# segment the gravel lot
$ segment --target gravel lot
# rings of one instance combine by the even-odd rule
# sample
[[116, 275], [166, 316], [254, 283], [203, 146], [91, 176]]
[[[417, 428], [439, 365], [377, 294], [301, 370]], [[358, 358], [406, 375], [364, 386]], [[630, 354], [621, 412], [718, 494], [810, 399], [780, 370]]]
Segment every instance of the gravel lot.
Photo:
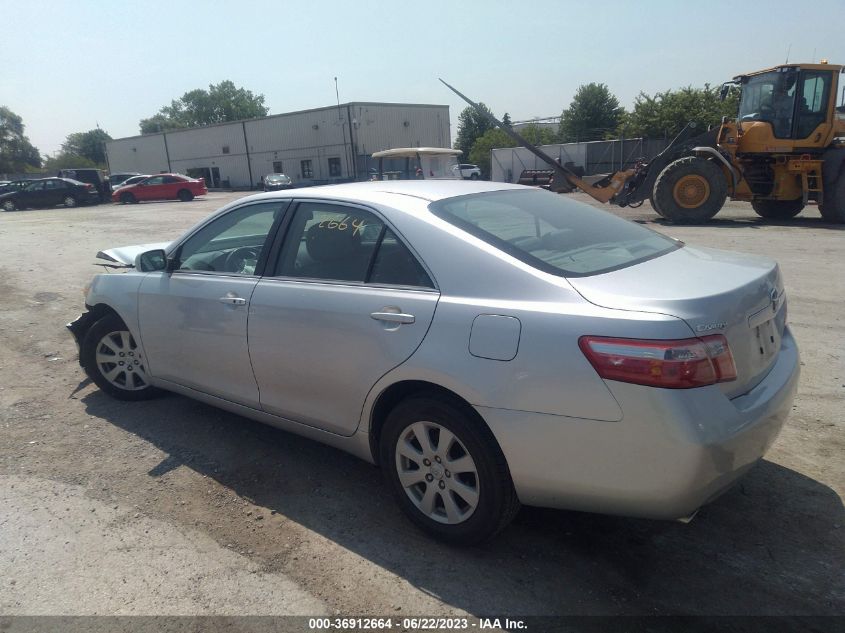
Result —
[[412, 528], [389, 498], [375, 468], [338, 451], [177, 396], [137, 404], [112, 401], [85, 380], [64, 324], [81, 312], [83, 286], [98, 269], [91, 265], [98, 249], [172, 239], [212, 210], [243, 194], [214, 193], [192, 202], [0, 213], [0, 537], [0, 614], [369, 614], [373, 615], [708, 614], [845, 614], [845, 440], [845, 279], [840, 270], [845, 232], [822, 222], [813, 207], [789, 224], [763, 224], [746, 204], [731, 204], [706, 228], [661, 225], [649, 207], [614, 212], [691, 243], [768, 255], [779, 260], [786, 279], [790, 321], [801, 348], [804, 367], [792, 417], [766, 460], [737, 487], [703, 510], [690, 525], [526, 508], [498, 539], [479, 548], [455, 549], [431, 541]]

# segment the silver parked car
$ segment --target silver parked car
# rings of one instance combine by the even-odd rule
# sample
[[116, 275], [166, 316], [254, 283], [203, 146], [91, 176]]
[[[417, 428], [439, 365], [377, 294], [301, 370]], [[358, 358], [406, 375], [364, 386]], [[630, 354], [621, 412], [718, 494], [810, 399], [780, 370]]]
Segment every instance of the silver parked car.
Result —
[[164, 388], [345, 450], [381, 466], [398, 503], [415, 523], [438, 537], [457, 542], [477, 541], [497, 533], [523, 504], [665, 519], [686, 519], [726, 489], [764, 455], [787, 418], [798, 380], [799, 353], [788, 327], [783, 282], [776, 263], [765, 258], [689, 246], [605, 212], [543, 190], [499, 183], [427, 180], [370, 182], [260, 194], [237, 200], [169, 244], [117, 248], [98, 255], [126, 268], [126, 274], [96, 275], [86, 294], [86, 313], [68, 326], [81, 346], [80, 363], [100, 389], [123, 400], [143, 399]]

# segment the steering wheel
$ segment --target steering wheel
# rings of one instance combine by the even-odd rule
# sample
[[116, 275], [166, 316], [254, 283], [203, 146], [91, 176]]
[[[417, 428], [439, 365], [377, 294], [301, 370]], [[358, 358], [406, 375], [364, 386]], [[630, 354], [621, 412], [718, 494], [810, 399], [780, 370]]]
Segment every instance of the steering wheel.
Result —
[[239, 247], [230, 252], [226, 257], [224, 266], [227, 272], [240, 273], [246, 273], [251, 274], [255, 270], [247, 270], [247, 264], [249, 260], [257, 261], [259, 254], [258, 248], [254, 247]]

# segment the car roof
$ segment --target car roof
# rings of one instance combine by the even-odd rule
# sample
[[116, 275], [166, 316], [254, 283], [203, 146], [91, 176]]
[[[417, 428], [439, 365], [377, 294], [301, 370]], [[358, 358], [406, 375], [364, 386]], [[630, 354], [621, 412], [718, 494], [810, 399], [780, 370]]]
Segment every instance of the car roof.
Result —
[[[441, 180], [411, 180], [371, 181], [312, 187], [286, 191], [286, 197], [330, 198], [373, 203], [383, 202], [383, 194], [392, 194], [408, 196], [431, 202], [443, 199], [466, 195], [505, 190], [526, 190], [530, 188], [524, 186], [498, 182], [470, 181], [445, 179]], [[257, 195], [268, 197], [278, 196], [277, 192]]]

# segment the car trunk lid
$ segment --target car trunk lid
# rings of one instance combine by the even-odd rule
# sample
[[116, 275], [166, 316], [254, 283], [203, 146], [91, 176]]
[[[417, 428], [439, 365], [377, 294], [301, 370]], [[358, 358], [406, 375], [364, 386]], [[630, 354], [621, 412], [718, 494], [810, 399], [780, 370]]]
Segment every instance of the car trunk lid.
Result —
[[737, 380], [719, 384], [723, 392], [731, 398], [747, 393], [763, 379], [776, 360], [786, 321], [786, 304], [782, 281], [777, 263], [767, 258], [705, 248], [684, 247], [660, 257], [616, 271], [598, 275], [568, 279], [574, 288], [588, 301], [607, 308], [662, 313], [683, 319], [695, 335], [722, 334], [727, 338], [737, 369]]

